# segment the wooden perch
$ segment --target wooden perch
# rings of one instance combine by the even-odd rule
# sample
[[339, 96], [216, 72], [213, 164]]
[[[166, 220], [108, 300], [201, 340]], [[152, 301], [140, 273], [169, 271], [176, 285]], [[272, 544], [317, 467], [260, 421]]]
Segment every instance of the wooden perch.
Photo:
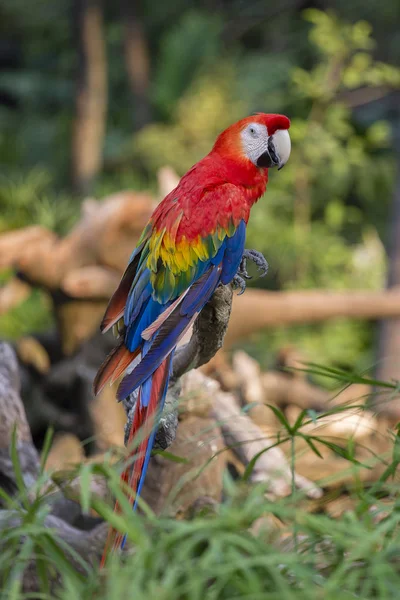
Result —
[[9, 451], [14, 427], [16, 428], [17, 442], [24, 482], [29, 488], [37, 478], [39, 461], [37, 452], [33, 445], [29, 427], [22, 402], [19, 395], [20, 388], [18, 363], [14, 352], [8, 344], [0, 342], [0, 485], [13, 495], [17, 489], [16, 479]]
[[[221, 392], [218, 384], [195, 369], [209, 361], [222, 345], [225, 333], [229, 322], [232, 291], [230, 286], [220, 286], [197, 319], [189, 341], [177, 350], [173, 363], [173, 372], [166, 402], [167, 407], [156, 437], [156, 446], [166, 448], [165, 440], [174, 441], [176, 433], [177, 421], [170, 417], [176, 410], [181, 388], [177, 383], [177, 379], [190, 369], [191, 371], [182, 378], [182, 395], [191, 398], [191, 404], [204, 405], [204, 395], [213, 401], [210, 416], [215, 420], [207, 425], [208, 431], [212, 431], [211, 438], [214, 442], [223, 436], [224, 444], [231, 446], [243, 465], [247, 465], [256, 453], [266, 450], [257, 462], [251, 478], [253, 482], [263, 481], [268, 483], [270, 493], [277, 496], [290, 494], [291, 475], [289, 466], [283, 452], [278, 449], [268, 449], [273, 443], [248, 415], [242, 413], [233, 395]], [[296, 475], [296, 484], [299, 489], [304, 489], [309, 497], [318, 497], [321, 491], [307, 479]], [[127, 431], [131, 427], [136, 397], [132, 397], [125, 404], [128, 416]], [[152, 483], [153, 489], [162, 478], [159, 472], [156, 477], [151, 475], [152, 463], [150, 463], [148, 477]], [[206, 495], [215, 497], [208, 485]], [[172, 442], [171, 451], [180, 454]], [[178, 428], [178, 432], [185, 426], [183, 422]], [[194, 467], [189, 464], [184, 473]], [[159, 498], [160, 492], [153, 496]]]

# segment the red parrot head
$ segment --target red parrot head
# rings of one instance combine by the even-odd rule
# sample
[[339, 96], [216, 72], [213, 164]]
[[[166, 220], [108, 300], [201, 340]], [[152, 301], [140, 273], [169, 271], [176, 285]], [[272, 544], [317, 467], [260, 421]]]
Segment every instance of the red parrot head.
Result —
[[269, 168], [277, 166], [279, 171], [289, 159], [291, 148], [291, 142], [288, 130], [290, 126], [290, 121], [285, 115], [259, 113], [253, 116], [242, 119], [221, 133], [214, 146], [214, 151], [233, 158], [248, 162], [259, 168]]

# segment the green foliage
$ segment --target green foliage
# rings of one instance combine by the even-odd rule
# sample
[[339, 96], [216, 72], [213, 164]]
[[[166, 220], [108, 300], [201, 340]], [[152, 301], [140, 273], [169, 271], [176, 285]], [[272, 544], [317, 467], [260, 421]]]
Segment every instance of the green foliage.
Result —
[[23, 336], [48, 330], [54, 323], [51, 303], [48, 297], [38, 290], [34, 290], [30, 296], [18, 306], [13, 308], [5, 314], [0, 315], [0, 338], [5, 339], [16, 340]]
[[182, 174], [209, 152], [212, 142], [221, 130], [243, 115], [245, 108], [244, 104], [238, 101], [232, 101], [231, 93], [235, 72], [231, 64], [227, 63], [197, 78], [182, 99], [177, 104], [174, 124], [152, 124], [145, 128], [134, 138], [134, 151], [154, 175], [160, 167], [168, 164]]
[[217, 16], [203, 14], [196, 11], [190, 11], [183, 14], [180, 20], [166, 32], [161, 42], [161, 50], [155, 78], [152, 84], [155, 105], [162, 115], [172, 116], [176, 103], [199, 72], [215, 59], [220, 51], [219, 35], [221, 30], [221, 22]]
[[394, 66], [373, 60], [371, 53], [375, 46], [375, 42], [372, 38], [372, 26], [363, 20], [353, 24], [343, 23], [333, 12], [324, 12], [314, 9], [310, 9], [304, 12], [306, 19], [313, 24], [309, 37], [324, 60], [318, 67], [309, 72], [302, 69], [295, 69], [293, 76], [293, 82], [298, 85], [300, 93], [306, 97], [325, 102], [335, 100], [338, 88], [353, 89], [365, 86], [377, 86], [388, 85], [395, 88], [400, 87], [400, 70]]
[[34, 224], [41, 225], [58, 233], [66, 233], [75, 221], [78, 215], [78, 204], [62, 194], [55, 198], [54, 192], [51, 188], [51, 180], [47, 172], [39, 169], [34, 169], [25, 176], [11, 180], [4, 177], [0, 178], [0, 232], [11, 229], [20, 228]]
[[[283, 347], [300, 347], [305, 360], [315, 362], [320, 361], [322, 356], [330, 364], [337, 364], [359, 369], [371, 368], [375, 362], [375, 357], [373, 353], [373, 342], [371, 329], [365, 326], [364, 322], [352, 319], [345, 319], [341, 318], [325, 324], [305, 325], [296, 325], [289, 327], [278, 327], [265, 332], [261, 332], [240, 345], [241, 348], [250, 353], [259, 361], [264, 368], [273, 368], [277, 354]], [[325, 387], [335, 387], [326, 378], [322, 378], [312, 375], [315, 382]]]
[[11, 443], [10, 452], [18, 493], [16, 499], [10, 496], [0, 487], [0, 497], [3, 509], [0, 513], [3, 529], [0, 544], [3, 558], [0, 570], [0, 585], [3, 598], [17, 599], [22, 597], [22, 575], [27, 567], [29, 560], [35, 557], [35, 565], [41, 584], [41, 590], [44, 596], [50, 598], [50, 582], [56, 572], [62, 573], [72, 582], [83, 581], [82, 575], [77, 572], [70, 564], [71, 557], [77, 559], [82, 569], [86, 566], [83, 560], [75, 555], [74, 550], [64, 543], [53, 530], [46, 527], [45, 520], [49, 511], [44, 498], [42, 490], [44, 485], [49, 483], [49, 479], [44, 470], [44, 463], [50, 447], [51, 439], [51, 433], [46, 438], [43, 450], [43, 458], [37, 480], [32, 488], [28, 490], [25, 483], [18, 455], [18, 440], [16, 430], [14, 430]]
[[[341, 95], [350, 87], [345, 80], [348, 70], [356, 70], [362, 83], [367, 85], [369, 74], [379, 68], [368, 53], [369, 60], [361, 64], [353, 59], [362, 48], [367, 54], [373, 45], [367, 24], [360, 22], [350, 26], [342, 23], [329, 14], [314, 10], [306, 12], [306, 16], [312, 23], [309, 40], [317, 46], [319, 61], [310, 72], [296, 67], [292, 74], [292, 91], [298, 101], [305, 101], [308, 108], [304, 117], [292, 119], [291, 133], [293, 148], [290, 164], [282, 175], [271, 177], [273, 189], [259, 207], [249, 229], [251, 243], [261, 244], [279, 270], [278, 277], [279, 285], [285, 287], [327, 287], [338, 288], [367, 287], [376, 288], [382, 285], [384, 274], [384, 252], [371, 222], [365, 219], [364, 209], [363, 183], [367, 178], [369, 187], [376, 187], [375, 181], [376, 173], [381, 183], [380, 169], [388, 159], [383, 149], [388, 145], [389, 133], [387, 123], [376, 123], [360, 133], [352, 121], [351, 110], [341, 101]], [[400, 86], [400, 70], [387, 66], [392, 87]], [[388, 206], [391, 200], [389, 193], [393, 179], [394, 168], [386, 184], [386, 194], [378, 198]], [[386, 71], [373, 85], [387, 84]], [[368, 262], [359, 261], [361, 253], [368, 256]], [[368, 277], [364, 270], [368, 264]], [[347, 200], [352, 195], [351, 203]]]
[[[32, 225], [41, 225], [62, 235], [69, 231], [76, 220], [79, 213], [79, 207], [77, 203], [65, 195], [60, 194], [56, 196], [51, 188], [51, 180], [47, 172], [39, 169], [33, 169], [25, 177], [21, 176], [12, 180], [4, 177], [0, 178], [0, 232]], [[24, 335], [45, 330], [53, 325], [52, 308], [49, 298], [39, 290], [34, 290], [30, 296], [19, 305], [0, 317], [0, 337], [7, 339], [17, 339]], [[8, 271], [0, 271], [0, 284], [4, 284], [12, 277], [12, 273]]]
[[[292, 68], [289, 82], [285, 77], [289, 60], [287, 56], [268, 58], [246, 56], [243, 60], [225, 61], [223, 68], [210, 69], [194, 81], [177, 105], [174, 123], [150, 125], [135, 138], [135, 150], [152, 174], [164, 164], [170, 164], [181, 174], [208, 151], [217, 133], [240, 115], [249, 113], [260, 99], [265, 110], [270, 110], [270, 93], [274, 105], [274, 92], [286, 86], [286, 94], [279, 94], [279, 111], [293, 114], [291, 129], [293, 148], [289, 164], [280, 174], [272, 173], [268, 193], [253, 210], [248, 230], [247, 245], [264, 252], [271, 266], [269, 277], [256, 283], [282, 289], [326, 287], [332, 289], [380, 289], [384, 283], [386, 270], [385, 251], [379, 237], [385, 229], [394, 178], [394, 163], [390, 150], [390, 128], [387, 122], [379, 120], [366, 127], [354, 122], [351, 109], [346, 105], [346, 96], [353, 88], [383, 86], [400, 87], [400, 69], [374, 60], [372, 53], [374, 46], [370, 26], [362, 20], [352, 25], [343, 22], [334, 15], [315, 10], [307, 10], [304, 17], [311, 23], [309, 38], [316, 51], [315, 67], [307, 70], [299, 67]], [[364, 353], [372, 337], [365, 325], [342, 322], [284, 332], [286, 336], [319, 357], [353, 365], [357, 356]], [[283, 341], [282, 337], [273, 333], [262, 338], [272, 354], [277, 349], [270, 337]], [[253, 83], [264, 67], [266, 71], [267, 88]]]
[[[81, 558], [45, 524], [48, 506], [43, 490], [49, 485], [49, 475], [44, 468], [51, 441], [51, 434], [46, 437], [38, 482], [28, 493], [18, 459], [17, 436], [13, 436], [10, 452], [16, 476], [17, 499], [0, 489], [0, 497], [6, 509], [1, 514], [5, 526], [0, 543], [1, 552], [0, 579], [3, 597], [17, 600], [29, 597], [21, 593], [22, 575], [32, 558], [40, 580], [40, 598], [122, 598], [144, 600], [152, 596], [168, 600], [230, 600], [234, 598], [253, 600], [297, 600], [355, 598], [384, 600], [396, 598], [400, 581], [399, 555], [400, 535], [400, 518], [397, 500], [399, 485], [395, 478], [400, 459], [399, 448], [399, 432], [392, 437], [392, 457], [386, 460], [386, 468], [378, 480], [369, 487], [360, 483], [359, 472], [383, 460], [380, 456], [371, 456], [370, 464], [364, 465], [356, 460], [352, 439], [347, 446], [302, 429], [330, 415], [340, 415], [364, 406], [336, 406], [322, 415], [303, 410], [294, 423], [290, 423], [281, 411], [271, 406], [283, 429], [274, 446], [289, 439], [292, 443], [291, 461], [293, 486], [290, 498], [271, 502], [265, 497], [265, 485], [248, 486], [247, 482], [260, 455], [256, 455], [247, 468], [242, 481], [234, 482], [227, 476], [225, 480], [225, 502], [215, 511], [191, 516], [183, 520], [175, 520], [164, 516], [156, 517], [141, 500], [144, 514], [133, 513], [120, 485], [118, 473], [105, 459], [101, 464], [85, 464], [71, 472], [71, 479], [80, 476], [82, 508], [86, 511], [91, 507], [121, 532], [127, 532], [131, 548], [122, 557], [114, 555], [100, 576], [98, 567]], [[347, 487], [355, 505], [337, 521], [327, 515], [307, 513], [303, 496], [295, 490], [296, 442], [305, 441], [317, 460], [321, 460], [320, 448], [327, 447], [350, 464], [355, 482]], [[368, 377], [311, 364], [306, 370], [330, 377], [347, 384], [354, 382], [373, 384], [399, 392], [396, 384], [373, 381]], [[91, 476], [105, 477], [112, 492], [121, 503], [121, 513], [115, 514], [109, 505], [90, 493]], [[272, 514], [282, 522], [283, 530], [273, 528], [265, 518]]]

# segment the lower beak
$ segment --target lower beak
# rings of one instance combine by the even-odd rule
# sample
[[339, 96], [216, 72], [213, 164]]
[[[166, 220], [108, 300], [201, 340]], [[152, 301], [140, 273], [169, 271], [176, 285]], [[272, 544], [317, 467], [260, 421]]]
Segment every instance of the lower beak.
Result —
[[258, 158], [257, 162], [257, 166], [270, 168], [273, 167], [278, 166], [278, 170], [283, 166], [282, 162], [276, 150], [271, 135], [268, 139], [268, 149]]
[[276, 158], [276, 154], [275, 156], [271, 156], [271, 154], [267, 151], [265, 151], [257, 160], [257, 166], [260, 167], [266, 168], [270, 168], [278, 166], [280, 168], [284, 165], [280, 165], [278, 160], [277, 162]]

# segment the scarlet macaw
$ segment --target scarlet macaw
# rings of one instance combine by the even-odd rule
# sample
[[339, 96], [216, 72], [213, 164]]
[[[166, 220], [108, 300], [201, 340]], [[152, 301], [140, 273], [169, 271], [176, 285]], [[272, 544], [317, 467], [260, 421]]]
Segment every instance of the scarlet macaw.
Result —
[[[101, 366], [94, 381], [94, 391], [97, 395], [108, 382], [112, 383], [125, 373], [117, 392], [118, 401], [124, 399], [138, 387], [139, 392], [130, 433], [129, 440], [147, 423], [147, 430], [137, 450], [137, 457], [132, 467], [125, 470], [121, 478], [131, 486], [135, 509], [143, 485], [157, 427], [156, 420], [164, 405], [174, 352], [179, 341], [190, 327], [219, 284], [228, 284], [234, 280], [244, 290], [245, 284], [238, 272], [243, 256], [255, 259], [261, 268], [267, 262], [257, 253], [244, 255], [245, 233], [251, 207], [265, 192], [268, 179], [268, 167], [282, 168], [289, 158], [291, 146], [289, 133], [290, 121], [286, 116], [275, 114], [258, 114], [243, 119], [229, 127], [219, 135], [210, 153], [196, 164], [183, 176], [178, 185], [156, 208], [145, 228], [118, 287], [110, 301], [101, 325], [101, 331], [105, 332], [115, 325], [119, 334], [119, 343]], [[111, 533], [103, 556], [112, 541], [114, 549], [123, 544], [122, 536]], [[133, 370], [131, 364], [136, 361]]]

